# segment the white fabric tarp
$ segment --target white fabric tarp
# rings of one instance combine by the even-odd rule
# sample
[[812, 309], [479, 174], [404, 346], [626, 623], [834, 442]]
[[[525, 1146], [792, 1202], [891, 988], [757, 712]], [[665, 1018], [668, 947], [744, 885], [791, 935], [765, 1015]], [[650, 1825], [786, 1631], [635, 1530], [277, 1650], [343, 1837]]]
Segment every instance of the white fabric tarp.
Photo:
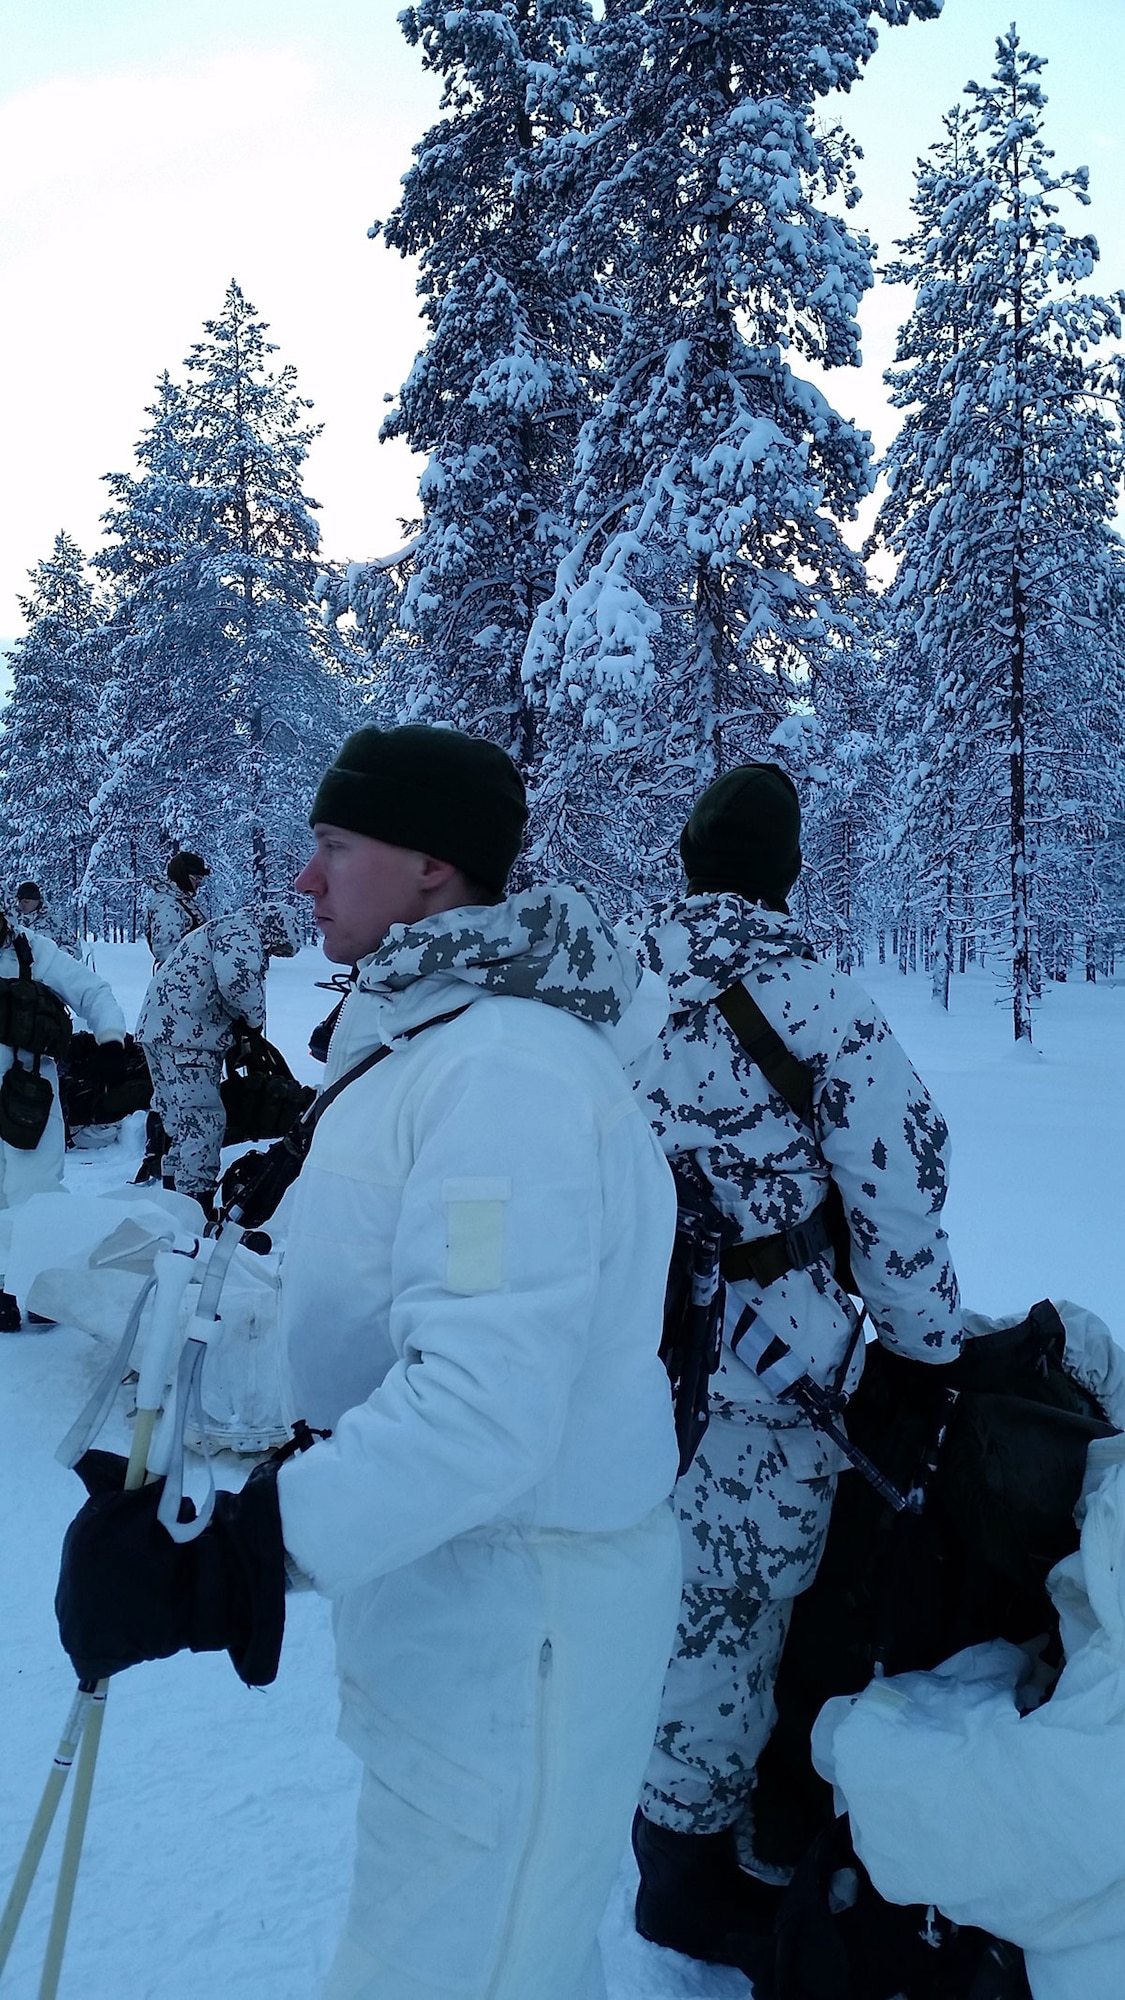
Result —
[[[95, 1197], [59, 1193], [38, 1195], [0, 1219], [7, 1254], [6, 1281], [24, 1308], [58, 1323], [75, 1326], [106, 1345], [116, 1345], [159, 1250], [174, 1240], [181, 1248], [202, 1235], [204, 1216], [192, 1198], [161, 1189], [137, 1188]], [[238, 1247], [223, 1284], [219, 1320], [189, 1331], [206, 1336], [208, 1349], [201, 1378], [204, 1427], [210, 1444], [246, 1451], [264, 1450], [285, 1437], [278, 1301], [279, 1253], [259, 1256]], [[181, 1333], [186, 1335], [199, 1298], [198, 1280], [188, 1286], [180, 1309]], [[154, 1309], [151, 1298], [143, 1311], [138, 1334], [138, 1352], [142, 1352]], [[201, 1245], [199, 1280], [205, 1268], [210, 1245]], [[188, 1443], [198, 1444], [198, 1432], [189, 1432]]]
[[[855, 1847], [880, 1893], [893, 1903], [932, 1903], [957, 1923], [976, 1925], [1023, 1947], [1034, 2000], [1119, 2000], [1125, 1989], [1125, 1482], [1125, 1436], [1093, 1442], [1079, 1511], [1081, 1548], [1052, 1571], [1048, 1586], [1059, 1613], [1066, 1665], [1049, 1702], [1021, 1715], [1020, 1683], [1030, 1679], [1027, 1655], [1004, 1642], [968, 1649], [931, 1673], [907, 1674], [872, 1683], [859, 1697], [832, 1699], [823, 1709], [813, 1732], [814, 1761], [849, 1814]], [[1067, 1330], [1067, 1365], [1099, 1396], [1112, 1421], [1125, 1424], [1125, 1358], [1102, 1321], [1083, 1309], [1058, 1302]], [[985, 1332], [992, 1322], [976, 1320], [969, 1330]]]

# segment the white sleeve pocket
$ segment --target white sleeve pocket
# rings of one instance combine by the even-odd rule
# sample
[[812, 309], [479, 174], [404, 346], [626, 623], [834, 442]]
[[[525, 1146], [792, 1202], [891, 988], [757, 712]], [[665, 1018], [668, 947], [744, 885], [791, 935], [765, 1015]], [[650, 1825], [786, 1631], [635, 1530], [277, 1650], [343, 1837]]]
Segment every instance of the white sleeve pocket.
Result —
[[446, 1286], [451, 1293], [473, 1295], [501, 1289], [503, 1282], [503, 1262], [505, 1207], [511, 1196], [511, 1180], [506, 1177], [462, 1177], [443, 1180], [442, 1196], [446, 1212], [447, 1245]]

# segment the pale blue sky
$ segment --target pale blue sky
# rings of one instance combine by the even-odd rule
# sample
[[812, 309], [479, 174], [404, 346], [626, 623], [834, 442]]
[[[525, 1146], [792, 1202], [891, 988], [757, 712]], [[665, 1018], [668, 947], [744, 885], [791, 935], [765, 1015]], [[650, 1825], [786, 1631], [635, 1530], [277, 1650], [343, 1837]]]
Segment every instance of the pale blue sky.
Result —
[[[319, 500], [326, 553], [351, 560], [380, 553], [397, 543], [397, 516], [413, 511], [415, 471], [404, 449], [375, 443], [385, 395], [397, 388], [419, 342], [411, 274], [365, 231], [391, 207], [413, 143], [436, 113], [436, 89], [399, 33], [391, 0], [43, 0], [0, 0], [0, 370], [4, 458], [0, 520], [0, 634], [19, 630], [15, 594], [63, 526], [91, 550], [105, 494], [98, 475], [126, 466], [158, 373], [177, 366], [234, 275], [263, 315], [326, 428], [309, 464], [309, 489]], [[865, 150], [859, 219], [886, 251], [907, 224], [913, 160], [939, 133], [941, 116], [969, 77], [986, 78], [996, 37], [1013, 17], [1012, 0], [947, 0], [940, 21], [887, 31], [866, 76], [841, 111]], [[1125, 175], [1120, 98], [1125, 66], [1125, 0], [1026, 0], [1015, 14], [1024, 43], [1048, 58], [1049, 134], [1061, 165], [1089, 164], [1094, 204], [1085, 216], [1102, 244], [1101, 287], [1125, 286]], [[829, 380], [835, 402], [886, 441], [891, 432], [881, 380], [904, 302], [885, 289], [865, 306], [865, 367]]]

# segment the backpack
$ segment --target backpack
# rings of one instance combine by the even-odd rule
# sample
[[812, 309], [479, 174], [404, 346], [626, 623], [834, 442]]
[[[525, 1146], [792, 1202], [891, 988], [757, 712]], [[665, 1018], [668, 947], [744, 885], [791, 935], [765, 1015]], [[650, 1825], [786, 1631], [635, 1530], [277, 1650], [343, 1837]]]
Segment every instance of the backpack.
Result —
[[144, 1050], [132, 1035], [126, 1035], [121, 1049], [112, 1044], [109, 1053], [97, 1043], [92, 1034], [82, 1031], [74, 1034], [64, 1072], [60, 1073], [60, 1097], [68, 1124], [74, 1128], [114, 1124], [138, 1110], [148, 1110], [152, 1100], [152, 1083]]
[[[1088, 1442], [1116, 1429], [1064, 1366], [1065, 1329], [1053, 1305], [1041, 1301], [1019, 1325], [968, 1340], [956, 1360], [935, 1369], [872, 1344], [849, 1410], [849, 1432], [911, 1502], [897, 1513], [871, 1485], [847, 1471], [841, 1475], [824, 1553], [814, 1583], [796, 1602], [774, 1689], [778, 1720], [759, 1761], [753, 1811], [755, 1856], [764, 1864], [796, 1870], [776, 1928], [772, 1992], [777, 2000], [970, 2000], [1007, 2000], [1026, 1994], [1021, 1954], [980, 1932], [965, 1931], [919, 1906], [906, 1910], [883, 1902], [852, 1851], [846, 1821], [835, 1821], [832, 1792], [811, 1766], [808, 1734], [826, 1699], [861, 1691], [876, 1674], [931, 1669], [967, 1646], [1002, 1637], [1018, 1644], [1047, 1635], [1040, 1651], [1048, 1672], [1062, 1665], [1057, 1616], [1046, 1589], [1047, 1572], [1079, 1544], [1074, 1511], [1082, 1488]], [[840, 1900], [841, 1870], [855, 1887], [850, 1900]]]

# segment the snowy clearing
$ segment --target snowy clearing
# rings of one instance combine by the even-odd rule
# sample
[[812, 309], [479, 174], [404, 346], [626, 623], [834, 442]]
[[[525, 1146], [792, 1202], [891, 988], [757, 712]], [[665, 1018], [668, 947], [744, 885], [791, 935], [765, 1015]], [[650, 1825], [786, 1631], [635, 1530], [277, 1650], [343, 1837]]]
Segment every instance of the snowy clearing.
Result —
[[[357, 1765], [334, 1738], [335, 1707], [328, 1611], [316, 1597], [292, 1599], [279, 1681], [266, 1693], [245, 1690], [222, 1656], [185, 1657], [136, 1669], [113, 1684], [61, 1992], [115, 2000], [197, 2000], [202, 1991], [254, 2000], [310, 2000], [344, 1915]], [[1005, 994], [983, 973], [955, 982], [952, 1013], [934, 1010], [927, 981], [871, 966], [860, 977], [880, 1001], [949, 1120], [955, 1141], [948, 1222], [966, 1304], [990, 1314], [1024, 1308], [1043, 1295], [1074, 1297], [1125, 1330], [1120, 1108], [1125, 1092], [1125, 987], [1052, 985], [1037, 1014], [1035, 1054], [1015, 1055]], [[104, 1363], [104, 1351], [74, 1329], [0, 1336], [0, 1428], [5, 1534], [0, 1545], [0, 1690], [5, 1718], [5, 1781], [0, 1807], [0, 1898], [6, 1893], [73, 1691], [71, 1670], [57, 1643], [52, 1606], [59, 1540], [80, 1499], [78, 1484], [52, 1454]], [[740, 1974], [697, 1966], [642, 1944], [631, 1932], [631, 1865], [624, 1865], [603, 1933], [611, 2000], [735, 2000], [751, 1991]], [[312, 950], [270, 968], [270, 1031], [303, 1077], [317, 1075], [305, 1049], [309, 1029], [332, 1003], [314, 984], [331, 970]], [[37, 1988], [59, 1845], [57, 1828], [6, 1974], [5, 1997], [31, 2000]], [[118, 1145], [68, 1157], [69, 1185], [91, 1193], [131, 1178], [142, 1149], [139, 1117]], [[133, 1019], [151, 964], [143, 946], [97, 946], [96, 961]], [[124, 1448], [129, 1428], [119, 1407], [102, 1442]], [[229, 1483], [239, 1483], [244, 1467], [229, 1460]]]

